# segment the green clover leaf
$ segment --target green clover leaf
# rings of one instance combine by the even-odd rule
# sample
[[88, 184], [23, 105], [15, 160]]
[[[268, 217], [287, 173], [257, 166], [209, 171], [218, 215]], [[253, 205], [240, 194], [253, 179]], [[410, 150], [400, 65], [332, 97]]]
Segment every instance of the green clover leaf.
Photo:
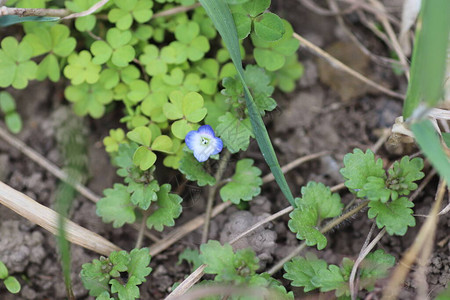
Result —
[[0, 87], [4, 88], [10, 86], [14, 87], [16, 89], [23, 89], [28, 85], [28, 81], [34, 79], [36, 76], [37, 67], [36, 63], [30, 60], [33, 51], [31, 45], [24, 41], [20, 43], [13, 37], [10, 36], [5, 38], [1, 41], [0, 58]]
[[210, 47], [208, 39], [204, 36], [200, 35], [200, 28], [198, 24], [192, 21], [190, 21], [184, 24], [179, 24], [175, 29], [175, 37], [179, 43], [175, 42], [171, 43], [178, 47], [182, 46], [178, 44], [184, 45], [187, 58], [192, 61], [198, 61], [204, 57], [205, 53], [209, 51]]
[[115, 23], [118, 29], [125, 30], [130, 28], [134, 20], [139, 23], [144, 23], [150, 20], [153, 14], [151, 9], [153, 6], [153, 2], [144, 0], [115, 0], [114, 4], [118, 7], [112, 8], [108, 14], [108, 20], [113, 23]]
[[157, 198], [156, 204], [159, 208], [147, 218], [146, 224], [149, 229], [153, 228], [158, 231], [162, 231], [165, 226], [175, 226], [175, 219], [179, 217], [182, 211], [182, 205], [181, 207], [182, 198], [175, 194], [170, 193], [171, 188], [171, 184], [165, 184], [161, 185], [160, 189], [157, 193]]
[[284, 28], [284, 32], [283, 36], [279, 39], [275, 41], [269, 42], [264, 40], [256, 34], [251, 34], [252, 41], [255, 47], [253, 53], [256, 61], [258, 65], [270, 71], [274, 71], [282, 68], [286, 61], [286, 57], [293, 55], [299, 47], [299, 42], [292, 37], [293, 33], [292, 27], [287, 21], [283, 20]]
[[79, 85], [85, 82], [90, 84], [94, 84], [99, 80], [101, 67], [93, 62], [90, 52], [84, 50], [79, 53], [72, 53], [68, 58], [68, 65], [64, 69], [64, 75], [69, 79], [73, 85]]
[[197, 128], [195, 124], [203, 120], [206, 115], [207, 111], [203, 106], [204, 102], [203, 98], [198, 92], [189, 92], [185, 94], [180, 91], [173, 91], [169, 96], [169, 103], [165, 103], [163, 106], [163, 112], [167, 119], [172, 120], [177, 120], [172, 124], [171, 129], [174, 136], [183, 140], [188, 132]]
[[64, 93], [67, 100], [74, 103], [73, 110], [74, 108], [75, 113], [81, 116], [88, 114], [94, 118], [99, 118], [104, 115], [105, 109], [105, 105], [110, 103], [113, 99], [113, 91], [106, 89], [99, 83], [92, 84], [82, 83], [84, 84], [68, 86]]
[[230, 201], [235, 204], [239, 204], [241, 200], [246, 201], [250, 201], [254, 197], [260, 194], [261, 190], [262, 180], [260, 176], [262, 172], [259, 168], [253, 166], [253, 159], [243, 159], [237, 162], [236, 167], [235, 173], [227, 184], [220, 189], [220, 195], [223, 201]]
[[293, 55], [286, 57], [286, 61], [282, 68], [277, 70], [272, 73], [272, 84], [278, 87], [282, 91], [286, 93], [291, 92], [295, 89], [296, 81], [303, 75], [304, 69], [302, 64], [298, 61], [298, 57], [295, 52]]
[[[94, 14], [91, 14], [86, 16], [80, 17], [75, 19], [75, 27], [79, 32], [92, 31], [96, 24], [96, 18]], [[74, 0], [72, 1], [65, 1], [66, 6], [70, 11], [77, 12], [82, 12], [87, 10], [99, 1], [95, 0]], [[102, 10], [101, 9], [94, 12], [97, 13]]]
[[117, 129], [111, 129], [109, 132], [109, 136], [108, 136], [103, 139], [103, 143], [105, 146], [107, 152], [110, 153], [118, 152], [119, 146], [119, 145], [125, 141], [125, 134], [123, 130], [124, 129], [119, 128]]
[[110, 59], [113, 64], [119, 67], [126, 67], [135, 57], [135, 51], [133, 47], [128, 43], [131, 41], [132, 35], [130, 31], [122, 31], [116, 28], [112, 28], [107, 31], [106, 37], [106, 41], [95, 41], [91, 46], [91, 51], [94, 56], [92, 62], [96, 64], [101, 64], [105, 63]]

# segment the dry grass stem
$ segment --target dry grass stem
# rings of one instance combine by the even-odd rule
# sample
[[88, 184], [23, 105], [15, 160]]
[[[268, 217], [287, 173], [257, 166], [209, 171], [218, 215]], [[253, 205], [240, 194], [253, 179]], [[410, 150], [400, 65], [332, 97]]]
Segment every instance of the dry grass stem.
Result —
[[367, 238], [360, 252], [358, 257], [355, 262], [352, 269], [349, 280], [349, 286], [352, 300], [356, 300], [357, 298], [358, 285], [356, 283], [355, 285], [356, 273], [358, 268], [360, 264], [376, 245], [379, 241], [384, 235], [386, 231], [384, 227], [372, 241], [369, 245], [368, 242], [370, 239], [373, 230], [375, 226], [375, 222], [371, 228]]
[[388, 285], [383, 294], [382, 300], [390, 300], [397, 299], [397, 296], [406, 277], [412, 265], [417, 259], [418, 256], [421, 251], [425, 252], [425, 255], [429, 255], [432, 251], [423, 246], [429, 244], [433, 245], [434, 237], [438, 220], [438, 215], [444, 195], [446, 189], [446, 185], [445, 181], [441, 181], [438, 188], [433, 206], [428, 217], [422, 226], [412, 245], [405, 253], [403, 257], [394, 270]]
[[152, 16], [152, 19], [156, 18], [169, 16], [180, 13], [189, 11], [201, 6], [201, 4], [199, 3], [195, 3], [195, 4], [188, 6], [179, 6], [157, 13]]
[[334, 67], [341, 70], [350, 75], [365, 83], [370, 86], [392, 97], [399, 99], [404, 99], [405, 95], [395, 92], [373, 81], [361, 74], [344, 64], [320, 48], [298, 34], [294, 32], [293, 37], [300, 41], [300, 45], [308, 49], [320, 57], [324, 59]]
[[[58, 221], [59, 215], [53, 210], [42, 205], [29, 197], [10, 187], [2, 182], [0, 182], [0, 204], [4, 205], [33, 223], [42, 227], [55, 235], [58, 233]], [[68, 241], [103, 255], [107, 256], [113, 251], [118, 251], [122, 249], [120, 248], [99, 235], [78, 225], [70, 220], [66, 220], [65, 223], [66, 237]]]
[[80, 12], [71, 14], [61, 19], [70, 19], [82, 17], [93, 14], [95, 12], [109, 2], [109, 0], [102, 0], [93, 5], [87, 10]]

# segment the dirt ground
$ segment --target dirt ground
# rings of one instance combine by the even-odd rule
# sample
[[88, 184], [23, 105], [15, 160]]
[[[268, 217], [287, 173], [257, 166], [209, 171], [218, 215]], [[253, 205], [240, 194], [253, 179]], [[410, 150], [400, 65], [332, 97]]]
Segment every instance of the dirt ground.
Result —
[[[305, 73], [291, 94], [275, 94], [279, 108], [265, 118], [281, 165], [305, 155], [327, 150], [333, 154], [305, 164], [287, 174], [287, 180], [294, 194], [299, 194], [301, 186], [312, 180], [319, 181], [331, 186], [343, 182], [339, 173], [344, 155], [356, 147], [364, 149], [370, 147], [378, 140], [380, 129], [389, 127], [401, 113], [401, 102], [365, 86], [358, 81], [335, 69], [301, 47], [299, 57], [305, 68]], [[0, 299], [64, 299], [65, 291], [54, 238], [51, 234], [0, 205], [0, 259], [21, 282], [23, 291], [13, 297], [0, 286]], [[374, 63], [353, 44], [333, 16], [321, 16], [312, 12], [294, 0], [273, 1], [273, 9], [281, 16], [289, 20], [298, 33], [375, 81], [401, 93], [406, 91], [405, 77], [394, 75], [391, 68]], [[13, 93], [17, 99], [19, 111], [24, 120], [24, 129], [17, 137], [56, 164], [61, 165], [61, 156], [56, 146], [55, 135], [55, 111], [67, 105], [63, 98], [63, 86], [58, 84], [34, 82], [25, 90]], [[0, 140], [0, 180], [47, 206], [53, 207], [57, 181], [54, 176], [5, 143]], [[142, 299], [163, 299], [172, 285], [191, 273], [187, 264], [176, 265], [178, 254], [187, 247], [199, 247], [201, 231], [197, 230], [151, 260], [153, 270], [149, 280], [140, 287]], [[99, 120], [85, 119], [84, 125], [88, 131], [88, 155], [90, 163], [88, 187], [98, 194], [119, 181], [101, 142], [110, 129], [119, 127], [120, 109]], [[339, 264], [344, 256], [356, 259], [372, 224], [365, 211], [328, 235], [328, 247], [319, 253], [312, 248], [307, 249], [331, 263]], [[232, 207], [212, 220], [210, 238], [224, 240], [233, 230], [233, 220], [243, 217], [256, 220], [288, 206], [275, 183], [263, 186], [262, 196], [254, 200], [248, 213]], [[254, 240], [248, 239], [244, 242], [254, 246], [263, 266], [269, 268], [295, 248], [300, 243], [287, 228], [288, 216], [277, 220], [257, 233], [266, 240], [258, 247]], [[71, 211], [71, 220], [95, 232], [126, 249], [134, 248], [137, 231], [129, 225], [115, 230], [108, 224], [104, 224], [95, 213], [95, 204], [77, 195]], [[433, 254], [429, 266], [427, 280], [432, 298], [450, 281], [450, 244], [448, 237], [450, 226], [450, 214], [440, 217]], [[417, 225], [402, 237], [385, 236], [377, 246], [399, 259], [404, 251], [411, 245], [425, 218], [416, 216]], [[177, 222], [177, 226], [204, 212], [204, 189], [188, 185], [184, 191], [183, 214]], [[73, 245], [72, 250], [74, 292], [77, 299], [89, 299], [78, 275], [82, 264], [98, 257], [95, 253]], [[389, 56], [384, 44], [358, 22], [358, 16], [348, 15], [345, 21], [373, 52], [382, 56]], [[415, 200], [415, 214], [428, 215], [437, 185], [436, 177]], [[248, 151], [240, 156], [253, 158], [266, 175], [268, 171], [256, 144], [252, 143]], [[400, 296], [401, 299], [413, 299], [415, 294], [415, 282], [411, 273]], [[372, 293], [359, 294], [362, 299], [377, 299], [385, 282], [380, 280]], [[399, 158], [382, 148], [378, 154], [387, 165]], [[390, 3], [392, 11], [401, 12], [395, 1]], [[297, 298], [303, 298], [301, 289], [293, 288]], [[341, 193], [344, 201], [350, 201], [352, 195]], [[178, 178], [172, 178], [170, 183], [176, 186]], [[333, 293], [327, 293], [326, 299], [333, 299]], [[148, 246], [152, 242], [146, 239], [143, 244]], [[288, 281], [282, 280], [290, 290]], [[281, 279], [281, 272], [275, 276]]]

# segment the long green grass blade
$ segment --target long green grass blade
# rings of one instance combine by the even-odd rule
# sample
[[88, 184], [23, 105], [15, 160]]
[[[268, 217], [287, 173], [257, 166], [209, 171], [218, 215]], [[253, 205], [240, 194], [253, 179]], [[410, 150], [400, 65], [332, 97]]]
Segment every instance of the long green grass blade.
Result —
[[417, 29], [416, 39], [413, 53], [411, 69], [411, 79], [403, 109], [403, 118], [409, 118], [422, 100], [430, 107], [434, 107], [441, 98], [443, 90], [443, 83], [446, 64], [446, 60], [448, 41], [450, 30], [450, 0], [434, 0], [432, 1], [422, 1], [422, 10], [419, 19]]
[[230, 54], [244, 88], [246, 103], [254, 133], [258, 144], [263, 155], [275, 179], [281, 190], [291, 205], [295, 206], [294, 199], [284, 176], [282, 172], [265, 126], [253, 100], [252, 96], [244, 79], [244, 73], [240, 54], [238, 38], [235, 24], [227, 3], [223, 0], [199, 0], [202, 5], [211, 19], [222, 38]]
[[411, 128], [413, 132], [417, 142], [422, 150], [433, 166], [438, 172], [442, 178], [444, 178], [450, 187], [450, 160], [442, 149], [439, 138], [433, 126], [429, 120], [424, 120], [417, 123], [412, 124]]
[[57, 21], [60, 20], [60, 17], [53, 17], [33, 16], [29, 16], [23, 17], [15, 15], [7, 15], [5, 16], [1, 16], [0, 19], [0, 27], [4, 27], [19, 23], [27, 22], [31, 21], [40, 22]]

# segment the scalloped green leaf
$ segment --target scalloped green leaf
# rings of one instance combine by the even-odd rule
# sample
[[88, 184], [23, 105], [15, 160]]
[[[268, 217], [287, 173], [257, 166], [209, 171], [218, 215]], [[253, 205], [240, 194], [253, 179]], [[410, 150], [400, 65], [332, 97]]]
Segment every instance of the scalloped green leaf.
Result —
[[305, 240], [307, 246], [312, 246], [317, 245], [317, 249], [320, 250], [326, 247], [327, 243], [326, 237], [318, 230], [317, 225], [318, 220], [319, 216], [317, 209], [314, 207], [307, 206], [309, 207], [297, 208], [294, 211], [290, 213], [290, 219], [288, 223], [288, 226], [291, 231], [294, 232], [299, 240]]
[[130, 203], [130, 195], [127, 190], [127, 187], [121, 184], [114, 184], [113, 189], [105, 189], [103, 193], [104, 193], [105, 197], [101, 198], [96, 204], [97, 208], [96, 213], [102, 218], [103, 222], [108, 223], [113, 222], [113, 227], [117, 228], [122, 226], [126, 223], [134, 223], [136, 218], [134, 210], [134, 206]]
[[220, 195], [223, 201], [230, 201], [235, 204], [239, 204], [241, 200], [244, 201], [248, 201], [252, 200], [255, 196], [259, 195], [261, 191], [262, 180], [260, 176], [262, 172], [259, 168], [253, 166], [253, 159], [243, 159], [237, 162], [236, 167], [235, 173], [227, 184], [220, 189]]
[[232, 153], [236, 153], [241, 150], [245, 151], [248, 147], [250, 142], [250, 137], [254, 137], [254, 135], [249, 117], [241, 120], [228, 111], [226, 114], [219, 118], [219, 123], [216, 128], [216, 133], [222, 140], [224, 144], [228, 149]]
[[382, 228], [385, 227], [388, 234], [392, 235], [396, 235], [403, 236], [406, 232], [408, 227], [412, 227], [416, 225], [415, 219], [412, 215], [414, 211], [409, 207], [414, 207], [414, 204], [409, 199], [405, 197], [401, 197], [394, 201], [386, 203], [382, 203], [378, 201], [370, 201], [368, 205], [369, 206], [368, 217], [371, 218], [376, 218], [376, 223], [378, 228]]
[[157, 192], [157, 196], [158, 198], [156, 202], [158, 209], [147, 218], [146, 224], [149, 229], [153, 228], [158, 231], [162, 231], [166, 225], [170, 227], [175, 225], [175, 219], [179, 217], [182, 211], [182, 205], [181, 207], [182, 198], [175, 194], [170, 193], [171, 188], [171, 184], [165, 184], [160, 186], [160, 191]]
[[181, 158], [179, 167], [179, 171], [186, 176], [187, 180], [196, 181], [199, 186], [203, 186], [208, 185], [212, 186], [216, 184], [216, 181], [214, 177], [206, 172], [204, 168], [204, 164], [197, 161], [194, 157], [192, 153], [187, 152], [183, 152], [182, 158]]

